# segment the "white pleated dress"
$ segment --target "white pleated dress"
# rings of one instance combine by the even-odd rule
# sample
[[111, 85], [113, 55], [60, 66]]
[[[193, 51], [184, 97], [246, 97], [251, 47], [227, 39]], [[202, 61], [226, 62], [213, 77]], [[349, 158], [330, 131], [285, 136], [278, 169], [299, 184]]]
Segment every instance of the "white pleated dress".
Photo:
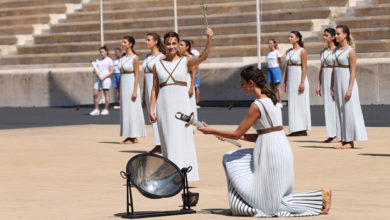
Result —
[[[194, 119], [198, 120], [198, 114], [196, 104], [195, 85], [193, 88], [193, 93], [192, 97], [189, 97], [190, 99], [191, 110], [194, 114]], [[192, 72], [191, 74], [189, 69], [189, 73], [187, 75], [187, 84], [188, 92], [191, 86], [192, 76]]]
[[309, 83], [306, 75], [305, 80], [305, 88], [303, 94], [298, 91], [301, 80], [302, 72], [302, 63], [301, 59], [300, 54], [303, 48], [296, 49], [298, 50], [291, 49], [287, 51], [286, 55], [288, 76], [287, 81], [288, 103], [289, 129], [290, 132], [294, 132], [306, 130], [307, 131], [311, 130], [311, 119], [310, 106]]
[[[322, 209], [322, 190], [296, 194], [292, 194], [294, 183], [293, 155], [289, 143], [283, 130], [259, 135], [254, 148], [231, 151], [225, 154], [223, 159], [223, 163], [227, 177], [229, 202], [233, 215], [240, 216], [269, 217], [279, 217], [308, 216], [319, 215]], [[263, 98], [254, 102], [261, 112], [261, 118], [258, 119], [253, 126], [256, 130], [270, 128], [271, 124], [266, 115], [264, 109], [265, 108], [269, 115], [275, 127], [282, 125], [282, 120], [281, 109], [273, 104], [272, 100], [268, 98]]]
[[364, 141], [368, 139], [367, 136], [364, 120], [360, 104], [358, 87], [357, 83], [355, 79], [350, 100], [347, 103], [345, 100], [345, 95], [348, 89], [349, 85], [350, 75], [350, 71], [349, 67], [345, 68], [345, 66], [349, 66], [349, 54], [353, 47], [349, 47], [343, 50], [336, 50], [333, 56], [335, 64], [334, 73], [334, 84], [335, 100], [337, 108], [336, 114], [337, 126], [337, 139], [344, 142], [355, 141]]
[[142, 137], [146, 136], [145, 122], [142, 108], [140, 88], [136, 88], [137, 90], [137, 97], [135, 101], [131, 99], [134, 89], [134, 82], [135, 78], [134, 71], [134, 58], [137, 56], [135, 55], [128, 57], [122, 56], [119, 62], [119, 66], [121, 71], [120, 84], [120, 106], [121, 104], [120, 113], [120, 119], [121, 123], [120, 130], [120, 136], [127, 138], [129, 137], [132, 138]]
[[325, 124], [326, 128], [326, 135], [331, 138], [336, 137], [337, 133], [336, 118], [336, 105], [331, 95], [330, 89], [331, 83], [331, 78], [334, 64], [333, 60], [333, 56], [334, 50], [328, 50], [326, 47], [321, 54], [321, 64], [322, 70], [321, 74], [322, 90], [322, 94], [324, 105]]
[[[180, 112], [189, 115], [191, 112], [190, 100], [188, 94], [188, 89], [186, 84], [187, 80], [187, 57], [181, 57], [181, 58], [171, 62], [161, 60], [160, 62], [157, 62], [155, 67], [160, 85], [166, 81], [168, 85], [161, 87], [158, 94], [156, 105], [156, 113], [158, 128], [160, 134], [160, 138], [163, 156], [167, 158], [176, 164], [180, 168], [192, 166], [192, 171], [188, 175], [188, 181], [198, 181], [199, 179], [197, 159], [193, 133], [193, 128], [189, 127], [185, 127], [185, 122], [179, 120], [175, 118], [175, 113]], [[174, 81], [184, 83], [184, 85], [173, 85]]]
[[[163, 54], [161, 53], [155, 56], [148, 56], [144, 61], [142, 66], [144, 71], [145, 87], [145, 100], [147, 107], [147, 112], [150, 112], [150, 105], [151, 93], [153, 86], [153, 67], [156, 63], [160, 61], [163, 56]], [[157, 146], [161, 144], [159, 135], [157, 122], [153, 123], [152, 122], [154, 141], [154, 145]]]

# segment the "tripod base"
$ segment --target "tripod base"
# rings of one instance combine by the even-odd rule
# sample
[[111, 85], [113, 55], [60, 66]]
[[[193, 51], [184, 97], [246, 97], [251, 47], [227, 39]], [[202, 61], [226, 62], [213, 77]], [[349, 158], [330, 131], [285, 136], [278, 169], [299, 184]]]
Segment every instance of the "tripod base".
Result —
[[122, 218], [132, 219], [139, 218], [157, 217], [164, 216], [176, 215], [191, 214], [196, 213], [196, 211], [191, 209], [183, 209], [175, 211], [170, 211], [152, 212], [154, 211], [146, 212], [142, 212], [126, 213]]

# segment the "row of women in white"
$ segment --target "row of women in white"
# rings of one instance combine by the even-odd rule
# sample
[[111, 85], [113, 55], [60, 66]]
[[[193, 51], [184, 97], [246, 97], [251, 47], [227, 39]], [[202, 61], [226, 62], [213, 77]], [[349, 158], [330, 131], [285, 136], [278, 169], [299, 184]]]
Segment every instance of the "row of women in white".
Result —
[[[308, 193], [292, 194], [294, 182], [293, 157], [290, 146], [282, 127], [281, 109], [276, 106], [277, 100], [275, 93], [268, 88], [266, 78], [262, 72], [255, 67], [248, 67], [241, 72], [240, 77], [241, 88], [247, 94], [255, 95], [256, 99], [251, 106], [247, 115], [238, 128], [233, 131], [222, 131], [213, 129], [205, 123], [205, 127], [198, 130], [206, 134], [213, 134], [221, 137], [246, 140], [256, 143], [254, 148], [228, 152], [224, 157], [223, 162], [228, 180], [229, 200], [233, 215], [243, 215], [260, 217], [281, 216], [300, 216], [317, 215], [329, 212], [331, 192], [328, 188]], [[192, 170], [188, 176], [190, 182], [199, 180], [197, 160], [192, 128], [186, 128], [183, 122], [174, 118], [177, 111], [188, 115], [192, 112], [189, 95], [188, 80], [188, 73], [191, 68], [198, 65], [207, 58], [210, 50], [213, 33], [212, 29], [206, 28], [207, 40], [206, 47], [200, 56], [183, 56], [179, 51], [180, 38], [176, 32], [170, 32], [164, 35], [164, 55], [160, 54], [158, 48], [161, 44], [158, 37], [151, 36], [151, 54], [145, 61], [144, 65], [146, 84], [145, 91], [149, 109], [149, 119], [154, 125], [155, 141], [159, 139], [163, 155], [172, 161], [181, 168], [192, 166]], [[121, 58], [120, 65], [122, 70], [121, 93], [121, 105], [122, 117], [129, 114], [132, 119], [121, 122], [122, 132], [128, 127], [129, 133], [123, 136], [137, 137], [145, 135], [145, 130], [137, 81], [137, 69], [138, 59], [132, 49], [135, 42], [130, 38], [125, 37], [121, 44], [127, 53]], [[245, 134], [252, 125], [257, 130], [257, 134]], [[125, 107], [124, 102], [129, 102], [131, 106]], [[124, 87], [132, 87], [127, 91]]]
[[[323, 35], [324, 41], [328, 46], [322, 50], [320, 55], [321, 63], [318, 84], [316, 91], [318, 96], [323, 96], [327, 139], [323, 142], [333, 142], [342, 141], [335, 148], [347, 149], [355, 147], [353, 141], [363, 141], [367, 140], [367, 136], [363, 117], [359, 99], [358, 86], [355, 79], [356, 73], [356, 55], [348, 26], [343, 25], [339, 25], [336, 29], [330, 28], [325, 29]], [[286, 59], [287, 67], [285, 68], [284, 89], [288, 94], [289, 136], [306, 136], [311, 127], [309, 83], [307, 76], [307, 55], [304, 48], [302, 35], [297, 31], [292, 31], [289, 36], [289, 40], [293, 47], [286, 52]], [[282, 94], [280, 86], [281, 80], [281, 60], [275, 40], [270, 40], [269, 45], [271, 50], [268, 54], [268, 74], [269, 82], [277, 87], [280, 103]], [[278, 58], [280, 66], [276, 61]]]

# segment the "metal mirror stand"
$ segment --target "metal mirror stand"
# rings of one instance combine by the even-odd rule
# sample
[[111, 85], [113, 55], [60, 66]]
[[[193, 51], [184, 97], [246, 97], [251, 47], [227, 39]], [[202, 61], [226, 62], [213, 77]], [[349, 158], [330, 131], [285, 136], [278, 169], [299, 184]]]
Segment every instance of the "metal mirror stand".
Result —
[[192, 167], [188, 167], [186, 168], [182, 168], [181, 171], [183, 187], [183, 208], [180, 210], [169, 211], [151, 212], [134, 212], [134, 206], [131, 187], [132, 187], [131, 180], [131, 175], [130, 173], [126, 173], [123, 171], [121, 171], [121, 176], [126, 179], [127, 184], [126, 189], [127, 187], [126, 198], [126, 203], [127, 212], [125, 216], [122, 216], [122, 218], [126, 218], [130, 219], [137, 218], [144, 218], [151, 217], [166, 216], [173, 215], [192, 214], [197, 212], [191, 208], [189, 189], [187, 175], [187, 173], [191, 171]]

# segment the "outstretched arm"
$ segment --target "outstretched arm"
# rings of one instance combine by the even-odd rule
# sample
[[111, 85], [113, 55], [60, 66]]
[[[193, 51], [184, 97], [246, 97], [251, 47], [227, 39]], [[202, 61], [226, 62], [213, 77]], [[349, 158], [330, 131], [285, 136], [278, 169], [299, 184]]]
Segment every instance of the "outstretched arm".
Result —
[[[220, 137], [233, 139], [237, 140], [240, 139], [249, 141], [253, 141], [254, 137], [253, 135], [244, 135], [261, 115], [261, 114], [256, 104], [252, 104], [246, 116], [242, 122], [240, 124], [236, 130], [232, 131], [226, 131], [213, 129], [213, 128], [209, 126], [205, 123], [205, 127], [201, 128], [198, 128], [198, 130], [205, 134], [212, 134]], [[256, 137], [257, 139], [257, 135], [256, 133]]]
[[207, 59], [210, 52], [211, 46], [212, 36], [213, 38], [214, 33], [211, 28], [207, 28], [206, 31], [207, 36], [207, 40], [205, 48], [202, 53], [199, 57], [197, 56], [190, 57], [187, 59], [187, 63], [188, 67], [193, 66], [199, 65], [201, 63]]

